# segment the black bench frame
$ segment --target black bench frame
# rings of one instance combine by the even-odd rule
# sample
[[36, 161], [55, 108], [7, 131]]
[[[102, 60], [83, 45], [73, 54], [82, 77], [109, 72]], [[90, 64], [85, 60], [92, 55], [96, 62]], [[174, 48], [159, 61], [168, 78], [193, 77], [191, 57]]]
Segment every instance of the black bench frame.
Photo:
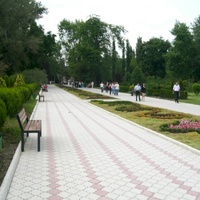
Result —
[[39, 99], [39, 103], [41, 100], [42, 98], [44, 103], [44, 95], [42, 94], [42, 90], [38, 93]]
[[29, 133], [37, 133], [38, 135], [37, 143], [38, 151], [40, 151], [40, 138], [42, 134], [42, 125], [41, 120], [29, 120], [29, 119], [24, 108], [17, 114], [17, 118], [21, 131], [21, 149], [22, 153], [24, 151], [25, 139], [24, 134], [26, 133], [27, 138], [29, 135]]

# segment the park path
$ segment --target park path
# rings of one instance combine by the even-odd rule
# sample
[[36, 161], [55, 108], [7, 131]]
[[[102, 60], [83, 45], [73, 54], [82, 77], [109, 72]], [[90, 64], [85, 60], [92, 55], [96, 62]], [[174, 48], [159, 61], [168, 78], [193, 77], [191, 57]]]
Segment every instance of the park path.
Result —
[[[25, 145], [25, 152], [19, 154], [19, 160], [6, 198], [0, 199], [15, 200], [164, 200], [200, 200], [200, 152], [194, 149], [126, 120], [92, 105], [88, 101], [82, 100], [75, 96], [53, 85], [49, 85], [49, 92], [45, 92], [45, 102], [39, 102], [36, 107], [31, 118], [42, 120], [41, 152], [37, 152], [36, 141], [37, 136], [31, 133]], [[151, 101], [148, 97], [144, 103]]]
[[[200, 116], [200, 106], [198, 105], [191, 104], [185, 103], [176, 103], [172, 100], [168, 100], [156, 98], [146, 96], [145, 101], [137, 101], [137, 103], [155, 107], [163, 108], [175, 111], [186, 113], [191, 113], [189, 114]], [[111, 95], [113, 97], [123, 100], [131, 101], [136, 102], [135, 99], [136, 101], [135, 95], [131, 96], [130, 94], [126, 93], [119, 92], [119, 95], [117, 96]], [[80, 88], [83, 90], [101, 94], [105, 95], [110, 96], [110, 94], [105, 91], [102, 94], [100, 90], [101, 89], [91, 88]]]

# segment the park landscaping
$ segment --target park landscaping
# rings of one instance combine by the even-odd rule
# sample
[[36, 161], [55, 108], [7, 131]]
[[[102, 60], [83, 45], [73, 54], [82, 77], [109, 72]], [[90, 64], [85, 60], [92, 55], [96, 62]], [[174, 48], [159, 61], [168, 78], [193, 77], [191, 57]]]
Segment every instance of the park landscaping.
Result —
[[[67, 87], [60, 86], [65, 90], [83, 99], [89, 100], [92, 104], [97, 106], [108, 111], [126, 119], [152, 130], [171, 138], [194, 148], [200, 150], [200, 137], [199, 130], [200, 116], [196, 116], [189, 114], [182, 113], [176, 112], [169, 110], [141, 105], [134, 102], [124, 101], [120, 101], [116, 99], [112, 97], [104, 96], [100, 94], [96, 94], [86, 91], [79, 89]], [[185, 126], [180, 126], [176, 128], [174, 127], [172, 131], [170, 129], [171, 125], [176, 123], [176, 125], [182, 124], [182, 121], [187, 121], [194, 125], [193, 121], [197, 124], [195, 128], [190, 128], [186, 129]], [[195, 96], [192, 96], [192, 99], [195, 99]], [[200, 97], [196, 95], [196, 99]], [[189, 99], [190, 103], [193, 100]], [[117, 101], [112, 100], [114, 99]]]
[[[77, 96], [82, 99], [90, 101], [94, 105], [106, 110], [126, 119], [145, 127], [185, 144], [194, 148], [200, 150], [200, 135], [197, 129], [193, 129], [189, 128], [187, 132], [184, 127], [184, 130], [180, 131], [170, 131], [169, 128], [172, 125], [178, 125], [177, 123], [182, 121], [182, 120], [190, 122], [194, 126], [193, 122], [197, 122], [197, 126], [199, 127], [200, 117], [188, 114], [181, 113], [175, 112], [168, 110], [146, 106], [131, 102], [127, 101], [120, 101], [113, 97], [105, 96], [101, 94], [97, 94], [82, 90], [59, 85], [61, 87], [65, 90]], [[20, 138], [20, 131], [15, 117], [8, 117], [4, 125], [1, 130], [5, 136], [3, 139], [3, 149], [0, 150], [0, 186], [9, 166], [19, 142]], [[29, 101], [24, 104], [24, 106], [29, 116], [32, 112], [36, 103], [36, 101], [33, 96]]]

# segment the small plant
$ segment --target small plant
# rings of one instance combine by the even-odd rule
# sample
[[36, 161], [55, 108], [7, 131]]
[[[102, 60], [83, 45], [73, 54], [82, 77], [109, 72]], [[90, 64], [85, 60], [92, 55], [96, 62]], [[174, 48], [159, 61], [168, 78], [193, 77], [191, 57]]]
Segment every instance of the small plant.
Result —
[[14, 87], [25, 85], [25, 84], [22, 74], [18, 74], [20, 75], [17, 75], [16, 82], [15, 80]]
[[4, 79], [0, 77], [0, 87], [7, 88], [7, 87], [6, 83]]
[[200, 121], [194, 120], [196, 121], [186, 120], [182, 120], [180, 121], [176, 121], [171, 124], [164, 124], [160, 126], [161, 131], [168, 131], [174, 133], [183, 133], [195, 131], [199, 133], [200, 135]]
[[194, 92], [197, 96], [200, 92], [200, 84], [198, 83], [194, 83], [192, 86]]

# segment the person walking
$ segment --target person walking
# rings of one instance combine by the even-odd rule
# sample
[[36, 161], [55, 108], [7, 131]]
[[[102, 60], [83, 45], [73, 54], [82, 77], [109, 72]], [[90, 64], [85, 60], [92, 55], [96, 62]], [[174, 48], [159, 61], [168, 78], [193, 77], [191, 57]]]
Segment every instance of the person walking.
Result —
[[115, 91], [114, 95], [118, 95], [119, 91], [119, 83], [117, 81], [115, 84]]
[[100, 84], [100, 89], [103, 94], [104, 88], [104, 83], [102, 81]]
[[140, 87], [139, 83], [135, 86], [134, 90], [136, 95], [136, 102], [138, 97], [139, 101], [141, 101], [140, 97], [141, 85]]
[[145, 101], [146, 91], [146, 87], [144, 83], [143, 84], [141, 88], [141, 90], [142, 100]]
[[112, 85], [113, 84], [109, 83], [108, 88], [108, 89], [111, 96], [112, 89]]
[[180, 86], [178, 82], [176, 82], [173, 87], [173, 90], [175, 98], [175, 102], [179, 103], [180, 90]]

